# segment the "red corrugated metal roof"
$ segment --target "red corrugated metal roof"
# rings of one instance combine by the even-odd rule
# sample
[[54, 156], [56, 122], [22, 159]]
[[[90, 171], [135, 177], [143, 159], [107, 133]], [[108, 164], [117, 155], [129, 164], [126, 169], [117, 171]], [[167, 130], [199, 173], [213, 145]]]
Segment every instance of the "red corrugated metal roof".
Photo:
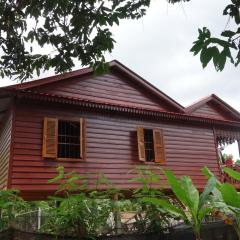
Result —
[[174, 119], [191, 120], [201, 122], [214, 122], [220, 124], [224, 124], [233, 125], [239, 127], [240, 127], [240, 121], [235, 121], [219, 119], [211, 117], [200, 116], [190, 115], [192, 114], [181, 113], [169, 112], [161, 110], [154, 110], [149, 108], [143, 107], [145, 108], [139, 108], [141, 107], [132, 105], [124, 104], [116, 104], [108, 102], [98, 100], [98, 101], [95, 100], [93, 101], [82, 98], [71, 97], [67, 96], [63, 96], [52, 94], [34, 91], [28, 90], [21, 90], [16, 92], [24, 95], [22, 96], [40, 96], [45, 97], [46, 100], [53, 101], [53, 99], [59, 100], [63, 100], [60, 102], [64, 102], [68, 103], [68, 101], [83, 102], [91, 104], [96, 104], [100, 106], [105, 106], [116, 107], [125, 108], [127, 113], [129, 108], [129, 110], [136, 110], [140, 112], [143, 112], [154, 113], [164, 114], [165, 116], [174, 117]]
[[[158, 89], [147, 81], [131, 70], [119, 62], [115, 60], [108, 63], [111, 69], [117, 70], [128, 77], [133, 81], [141, 85], [149, 90], [156, 96], [161, 99], [165, 101], [177, 111], [175, 112], [184, 112], [184, 107], [167, 95]], [[67, 73], [62, 74], [49, 77], [41, 79], [23, 83], [13, 85], [5, 87], [4, 86], [5, 89], [24, 90], [35, 88], [39, 86], [45, 85], [56, 82], [76, 77], [83, 76], [87, 74], [93, 73], [93, 72], [92, 68], [85, 68], [78, 70]]]
[[91, 68], [84, 68], [70, 72], [56, 75], [44, 78], [31, 81], [27, 82], [20, 83], [4, 87], [3, 88], [7, 89], [11, 89], [20, 90], [27, 89], [48, 84], [59, 81], [71, 78], [78, 76], [81, 76], [89, 73], [93, 71], [92, 70]]
[[[219, 108], [229, 112], [231, 114], [238, 120], [240, 121], [240, 113], [214, 94], [203, 98], [196, 102], [185, 108], [178, 103], [174, 100], [151, 84], [134, 72], [116, 60], [109, 62], [110, 69], [113, 69], [119, 71], [124, 74], [137, 83], [141, 85], [149, 90], [160, 99], [165, 100], [169, 105], [173, 107], [176, 111], [170, 113], [178, 115], [180, 112], [186, 116], [192, 116], [192, 112], [199, 108], [204, 104], [208, 102], [214, 102], [218, 104]], [[76, 98], [65, 97], [58, 95], [52, 95], [44, 93], [39, 92], [36, 90], [38, 86], [46, 85], [52, 83], [65, 80], [76, 77], [83, 76], [87, 74], [92, 74], [93, 70], [90, 68], [84, 68], [82, 69], [63, 74], [53, 76], [41, 79], [9, 86], [0, 88], [0, 90], [5, 91], [14, 91], [24, 93], [39, 94], [43, 96], [47, 96], [58, 97], [80, 101], [87, 101], [107, 105], [118, 106], [122, 107], [135, 108], [141, 110], [145, 110], [150, 111], [150, 109], [142, 108], [133, 104], [129, 105], [127, 103], [123, 105], [121, 104], [116, 104], [110, 101], [109, 102], [93, 101], [80, 98], [82, 97]], [[216, 119], [212, 117], [208, 119]], [[221, 120], [220, 118], [216, 120]]]
[[234, 116], [238, 119], [240, 119], [240, 113], [224, 101], [220, 98], [214, 94], [211, 94], [211, 95], [204, 97], [185, 108], [185, 112], [189, 114], [193, 113], [195, 111], [200, 108], [205, 104], [211, 102], [216, 103], [219, 109], [222, 110], [226, 111], [233, 115]]

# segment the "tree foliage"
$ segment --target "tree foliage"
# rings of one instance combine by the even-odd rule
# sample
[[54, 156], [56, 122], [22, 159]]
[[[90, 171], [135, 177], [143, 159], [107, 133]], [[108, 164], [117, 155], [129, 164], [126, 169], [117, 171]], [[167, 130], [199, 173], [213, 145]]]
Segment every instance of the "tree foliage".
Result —
[[73, 172], [66, 173], [63, 166], [57, 167], [58, 175], [48, 182], [58, 184], [57, 196], [49, 197], [59, 203], [56, 206], [48, 210], [48, 217], [42, 228], [42, 231], [59, 235], [65, 235], [77, 236], [80, 240], [83, 237], [94, 239], [94, 237], [103, 232], [107, 229], [107, 220], [113, 208], [113, 202], [110, 196], [111, 196], [112, 192], [110, 185], [106, 191], [96, 191], [98, 184], [106, 184], [105, 177], [101, 176], [96, 181], [96, 189], [90, 189], [84, 176], [79, 175]]
[[[174, 196], [173, 198], [163, 194], [159, 186], [161, 180], [158, 173], [146, 167], [140, 167], [136, 169], [137, 173], [136, 177], [131, 179], [130, 182], [139, 183], [140, 187], [134, 190], [131, 198], [126, 200], [124, 192], [114, 188], [107, 178], [100, 174], [98, 179], [91, 183], [91, 188], [86, 178], [73, 172], [66, 173], [63, 166], [57, 168], [58, 175], [49, 181], [49, 183], [58, 184], [58, 188], [57, 195], [51, 197], [52, 201], [48, 203], [42, 202], [32, 204], [28, 204], [17, 196], [18, 191], [14, 190], [0, 190], [0, 231], [13, 223], [16, 216], [27, 215], [27, 212], [32, 213], [32, 206], [46, 208], [44, 223], [40, 231], [64, 236], [68, 235], [72, 236], [85, 237], [93, 239], [97, 236], [108, 233], [113, 233], [118, 225], [111, 220], [111, 216], [116, 210], [116, 202], [118, 212], [131, 211], [135, 211], [135, 220], [130, 227], [127, 222], [123, 227], [124, 233], [128, 233], [132, 231], [143, 232], [156, 231], [164, 233], [167, 230], [171, 230], [171, 222], [181, 219], [193, 228], [197, 240], [200, 239], [200, 232], [202, 224], [209, 214], [219, 217], [227, 224], [233, 225], [240, 240], [240, 194], [232, 184], [219, 182], [211, 171], [206, 167], [201, 171], [208, 177], [208, 181], [205, 186], [204, 190], [200, 193], [193, 184], [191, 178], [187, 176], [183, 176], [178, 180], [171, 170], [165, 170], [164, 172]], [[240, 177], [240, 173], [228, 168], [223, 169], [232, 178], [239, 181]], [[99, 191], [101, 185], [106, 185], [106, 190]], [[116, 193], [121, 197], [118, 199], [112, 198]]]
[[[137, 168], [137, 177], [130, 180], [132, 182], [138, 182], [142, 186], [135, 190], [131, 199], [126, 199], [122, 191], [113, 187], [111, 183], [107, 178], [100, 174], [94, 183], [94, 188], [89, 187], [89, 183], [84, 177], [72, 172], [65, 173], [64, 167], [60, 166], [57, 169], [58, 175], [48, 182], [58, 184], [58, 188], [57, 195], [50, 198], [58, 202], [57, 206], [49, 209], [47, 220], [40, 231], [51, 233], [58, 235], [69, 235], [73, 236], [94, 238], [95, 236], [103, 234], [107, 232], [114, 232], [118, 233], [118, 228], [116, 214], [118, 212], [121, 222], [120, 212], [135, 211], [134, 222], [132, 228], [139, 233], [156, 231], [161, 232], [169, 226], [172, 219], [168, 211], [153, 204], [145, 203], [142, 199], [147, 196], [157, 198], [164, 197], [163, 193], [158, 189], [151, 186], [159, 182], [159, 176], [146, 168]], [[130, 227], [126, 224], [121, 224], [121, 232], [128, 232]], [[98, 186], [106, 185], [107, 189], [98, 191]], [[114, 197], [117, 193], [120, 197], [118, 200]], [[111, 216], [114, 216], [114, 222], [111, 221]]]
[[[114, 41], [111, 31], [111, 26], [118, 24], [121, 19], [140, 19], [146, 12], [146, 8], [150, 5], [150, 0], [136, 0], [132, 1], [124, 0], [110, 0], [106, 1], [98, 0], [87, 0], [85, 1], [75, 0], [0, 0], [0, 50], [1, 54], [0, 63], [0, 72], [1, 76], [14, 77], [23, 81], [32, 76], [34, 71], [39, 75], [41, 70], [47, 70], [54, 67], [56, 74], [71, 69], [74, 65], [74, 59], [80, 60], [83, 66], [90, 65], [97, 69], [102, 70], [106, 68], [104, 56], [105, 51], [112, 52]], [[48, 46], [51, 46], [52, 52], [43, 53]], [[41, 48], [38, 52], [36, 48], [37, 45]]]
[[18, 191], [17, 190], [9, 189], [7, 190], [0, 190], [0, 231], [8, 227], [10, 223], [14, 218], [17, 215], [27, 206], [27, 203], [21, 198], [17, 195], [18, 193]]
[[[76, 0], [0, 0], [0, 73], [1, 77], [8, 77], [17, 79], [23, 81], [32, 76], [34, 72], [39, 75], [41, 70], [48, 70], [52, 67], [57, 74], [71, 69], [75, 64], [75, 60], [80, 61], [82, 66], [91, 66], [96, 70], [102, 72], [107, 70], [107, 65], [104, 56], [105, 52], [112, 52], [115, 41], [112, 35], [111, 28], [114, 24], [119, 24], [120, 20], [125, 19], [138, 19], [144, 16], [150, 4], [151, 0], [136, 0], [132, 1], [124, 0], [88, 0], [84, 1]], [[205, 27], [199, 30], [199, 38], [195, 41], [191, 50], [195, 55], [200, 54], [200, 59], [204, 68], [212, 59], [217, 71], [222, 71], [228, 59], [236, 66], [240, 63], [240, 17], [239, 12], [240, 0], [232, 0], [231, 4], [227, 5], [222, 14], [234, 20], [236, 24], [236, 29], [229, 29], [222, 31], [222, 38], [212, 37], [210, 30]], [[191, 0], [166, 0], [170, 3], [187, 2]]]
[[212, 60], [216, 70], [221, 71], [224, 69], [226, 61], [228, 60], [237, 67], [240, 62], [240, 0], [231, 0], [231, 4], [227, 5], [223, 11], [223, 15], [227, 16], [235, 22], [235, 29], [226, 29], [221, 33], [221, 37], [213, 37], [210, 31], [207, 27], [202, 27], [204, 28], [198, 30], [199, 34], [198, 38], [193, 44], [193, 46], [190, 51], [195, 55], [200, 54], [200, 60], [202, 64], [203, 68], [205, 68], [211, 60]]

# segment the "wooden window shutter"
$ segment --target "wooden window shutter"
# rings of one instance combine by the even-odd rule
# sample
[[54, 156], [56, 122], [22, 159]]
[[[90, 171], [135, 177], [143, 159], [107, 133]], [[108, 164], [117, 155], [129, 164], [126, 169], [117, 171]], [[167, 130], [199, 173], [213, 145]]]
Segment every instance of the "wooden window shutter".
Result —
[[80, 158], [84, 158], [85, 152], [85, 121], [82, 117], [80, 120]]
[[164, 145], [163, 134], [163, 130], [153, 130], [153, 134], [154, 148], [155, 162], [157, 162], [161, 163], [165, 162], [165, 152]]
[[58, 119], [54, 118], [46, 118], [48, 117], [44, 118], [43, 135], [43, 145], [42, 152], [43, 158], [57, 158], [58, 148]]
[[138, 147], [138, 151], [139, 159], [140, 161], [144, 161], [146, 160], [145, 153], [144, 135], [144, 128], [140, 127], [137, 128], [137, 133]]

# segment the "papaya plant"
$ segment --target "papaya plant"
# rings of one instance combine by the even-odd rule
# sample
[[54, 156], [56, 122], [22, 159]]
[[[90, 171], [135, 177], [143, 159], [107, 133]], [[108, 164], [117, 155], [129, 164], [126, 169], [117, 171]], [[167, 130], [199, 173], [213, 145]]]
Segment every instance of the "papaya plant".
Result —
[[155, 172], [153, 172], [150, 168], [141, 166], [133, 170], [138, 174], [135, 178], [130, 179], [130, 182], [138, 183], [141, 186], [133, 191], [133, 195], [131, 200], [134, 205], [139, 207], [136, 208], [135, 223], [135, 227], [138, 232], [163, 232], [167, 228], [171, 226], [170, 222], [173, 220], [171, 214], [163, 208], [149, 202], [145, 202], [144, 200], [146, 197], [157, 198], [157, 199], [162, 198], [166, 198], [161, 188], [161, 182], [160, 175]]
[[[49, 180], [49, 183], [58, 184], [58, 189], [55, 196], [52, 196], [51, 199], [56, 201], [57, 203], [55, 207], [49, 210], [47, 219], [41, 230], [46, 232], [64, 236], [68, 235], [77, 237], [81, 239], [82, 237], [93, 239], [102, 231], [107, 228], [107, 220], [113, 208], [112, 200], [105, 191], [100, 192], [89, 188], [89, 184], [85, 177], [77, 174], [74, 172], [70, 172], [66, 173], [63, 166], [59, 166], [57, 169], [58, 175], [52, 179]], [[101, 183], [107, 183], [106, 179], [102, 177], [102, 179], [97, 179], [96, 186]]]
[[175, 176], [171, 170], [165, 170], [164, 172], [170, 186], [177, 199], [180, 203], [180, 205], [175, 205], [172, 201], [164, 199], [153, 198], [149, 197], [144, 199], [147, 203], [148, 202], [152, 203], [165, 209], [175, 216], [182, 218], [186, 224], [192, 227], [194, 233], [197, 240], [201, 239], [201, 226], [204, 219], [206, 215], [207, 215], [212, 211], [212, 207], [208, 204], [209, 196], [213, 189], [215, 188], [216, 180], [213, 176], [208, 181], [205, 187], [203, 193], [202, 191], [201, 195], [192, 182], [191, 178], [187, 176], [183, 176], [178, 180]]
[[15, 216], [26, 208], [27, 204], [22, 198], [18, 196], [18, 191], [13, 189], [10, 189], [6, 190], [0, 190], [0, 231], [5, 228], [8, 227], [11, 222], [15, 217]]

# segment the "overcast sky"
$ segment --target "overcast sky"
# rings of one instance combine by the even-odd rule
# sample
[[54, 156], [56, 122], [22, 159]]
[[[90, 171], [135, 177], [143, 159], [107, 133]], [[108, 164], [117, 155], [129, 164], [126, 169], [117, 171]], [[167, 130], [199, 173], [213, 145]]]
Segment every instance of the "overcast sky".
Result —
[[[236, 68], [228, 63], [223, 72], [216, 72], [212, 64], [203, 70], [198, 56], [194, 57], [189, 51], [193, 42], [198, 36], [197, 31], [198, 27], [208, 26], [213, 32], [217, 34], [224, 30], [228, 19], [222, 16], [223, 8], [231, 1], [223, 0], [214, 0], [210, 1], [204, 0], [192, 0], [188, 3], [172, 5], [168, 4], [165, 0], [152, 0], [151, 7], [148, 9], [147, 14], [143, 19], [136, 21], [129, 20], [121, 21], [119, 26], [113, 28], [114, 37], [117, 42], [114, 50], [111, 55], [107, 55], [107, 60], [117, 59], [147, 80], [184, 106], [190, 104], [194, 101], [204, 96], [214, 93], [230, 104], [238, 110], [240, 110], [240, 79], [239, 75], [240, 71], [240, 67]], [[6, 79], [0, 81], [0, 85], [5, 85], [11, 82]], [[53, 72], [43, 73], [42, 77], [52, 75]], [[81, 68], [80, 64], [75, 68]]]
[[197, 29], [200, 27], [207, 26], [211, 29], [213, 33], [219, 34], [225, 27], [227, 22], [227, 18], [222, 16], [222, 12], [224, 8], [230, 1], [224, 0], [207, 0], [193, 0], [188, 3], [170, 5], [164, 0], [153, 0], [151, 6], [146, 15], [141, 21], [128, 21], [122, 22], [120, 28], [114, 28], [114, 35], [117, 43], [111, 57], [117, 59], [126, 65], [180, 103], [185, 106], [204, 96], [214, 93], [222, 98], [238, 110], [240, 110], [240, 67], [236, 68], [228, 63], [223, 72], [216, 72], [212, 64], [203, 70], [198, 56], [194, 57], [189, 51], [193, 41], [197, 39], [198, 34]]

